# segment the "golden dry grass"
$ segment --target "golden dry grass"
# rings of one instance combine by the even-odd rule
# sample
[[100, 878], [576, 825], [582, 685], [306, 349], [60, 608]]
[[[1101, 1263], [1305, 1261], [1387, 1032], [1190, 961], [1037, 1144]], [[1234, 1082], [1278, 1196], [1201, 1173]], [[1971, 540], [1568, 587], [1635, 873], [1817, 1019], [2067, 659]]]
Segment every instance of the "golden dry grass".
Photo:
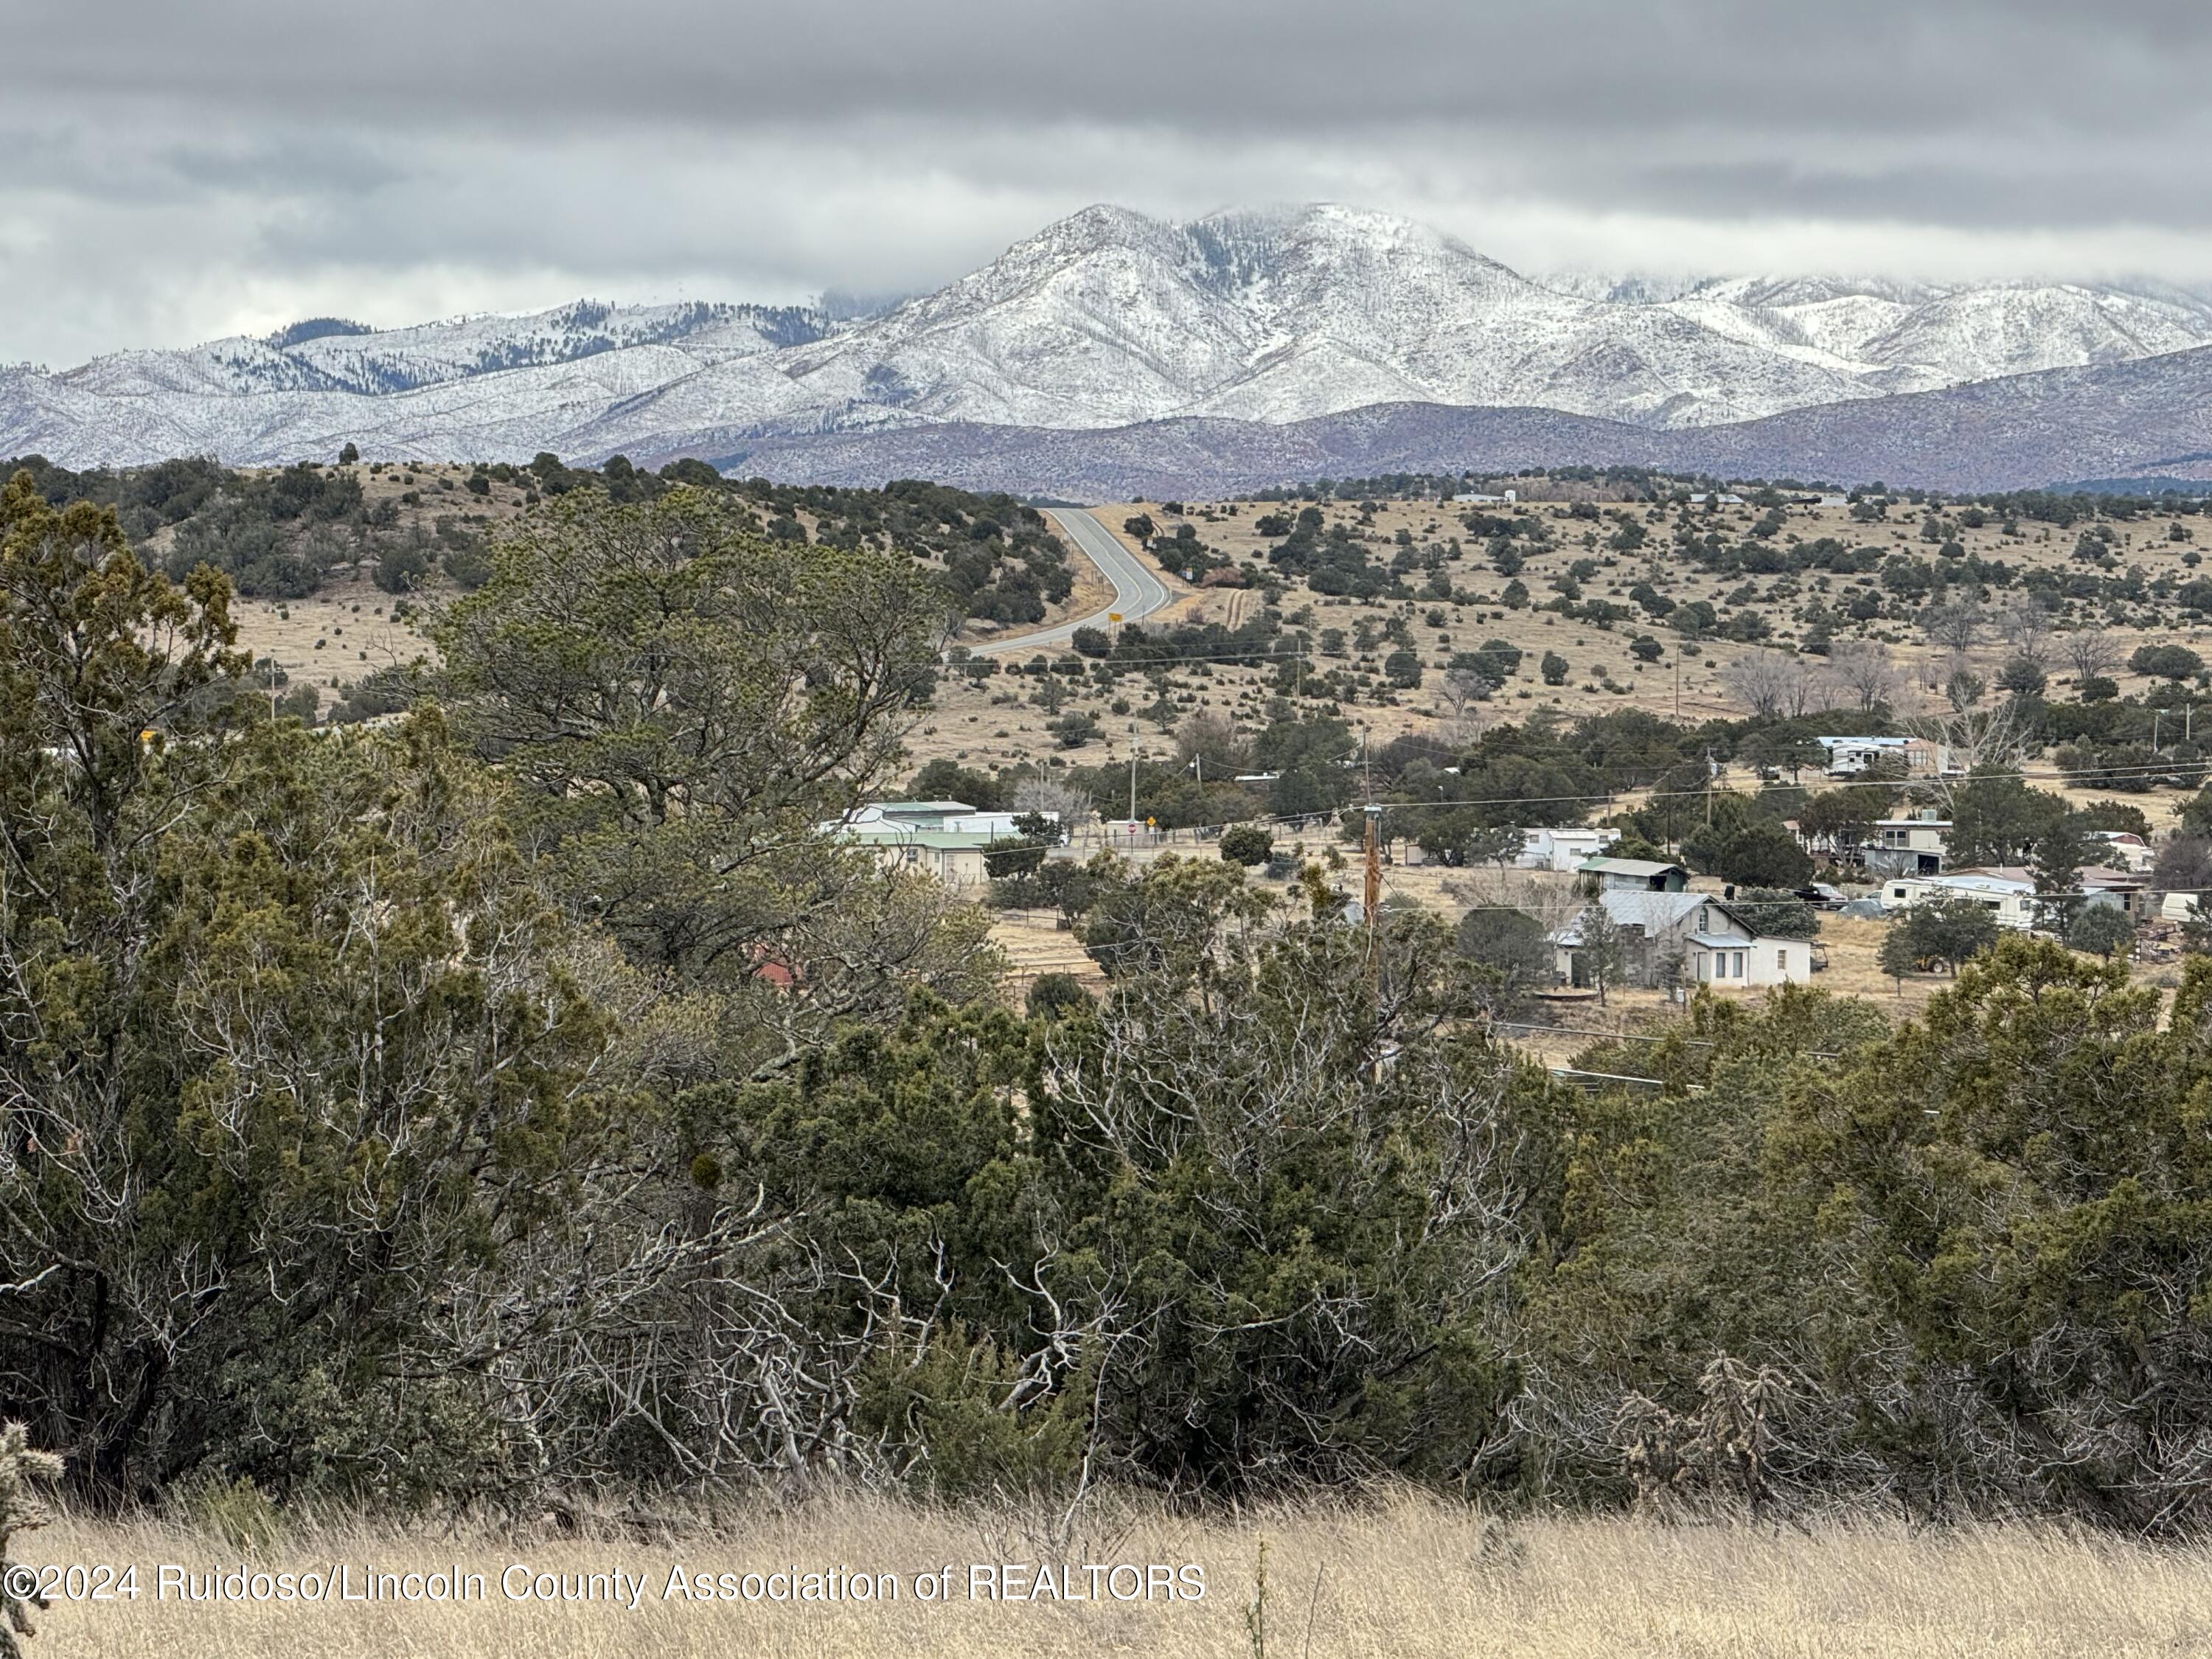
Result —
[[1011, 1006], [1023, 1007], [1030, 989], [1038, 977], [1048, 973], [1071, 974], [1096, 991], [1104, 986], [1104, 975], [1074, 932], [1048, 912], [1000, 912], [990, 927], [990, 941], [1004, 953], [1009, 964], [1004, 992]]
[[[851, 1498], [755, 1516], [702, 1541], [464, 1540], [334, 1529], [278, 1547], [254, 1565], [274, 1571], [372, 1563], [386, 1571], [423, 1571], [453, 1562], [487, 1578], [487, 1601], [473, 1605], [182, 1606], [153, 1601], [54, 1607], [41, 1646], [51, 1659], [307, 1659], [369, 1653], [476, 1659], [553, 1659], [553, 1656], [959, 1656], [959, 1659], [1141, 1653], [1174, 1659], [1255, 1653], [1249, 1623], [1261, 1539], [1267, 1543], [1264, 1653], [1273, 1656], [1522, 1656], [1560, 1659], [1620, 1656], [1978, 1656], [2167, 1655], [2212, 1651], [2212, 1556], [2201, 1549], [2160, 1549], [2022, 1526], [1918, 1534], [1889, 1522], [1780, 1533], [1733, 1527], [1663, 1528], [1616, 1519], [1548, 1518], [1508, 1523], [1410, 1498], [1371, 1507], [1327, 1506], [1200, 1522], [1146, 1516], [1079, 1559], [1202, 1566], [1203, 1600], [1006, 1603], [968, 1598], [967, 1565], [1048, 1559], [1018, 1524]], [[662, 1599], [669, 1571], [679, 1563], [692, 1573], [838, 1567], [898, 1573], [902, 1589], [894, 1604], [708, 1605]], [[143, 1577], [167, 1560], [199, 1571], [239, 1559], [235, 1552], [168, 1528], [77, 1525], [36, 1537], [46, 1560], [137, 1560]], [[647, 1582], [641, 1606], [509, 1603], [498, 1578], [509, 1564], [570, 1576], [621, 1569]], [[950, 1603], [918, 1602], [907, 1587], [951, 1562], [957, 1591]]]
[[[1467, 552], [1451, 573], [1458, 586], [1492, 597], [1491, 604], [1443, 608], [1444, 627], [1416, 626], [1415, 642], [1431, 666], [1491, 637], [1504, 638], [1528, 653], [1516, 680], [1465, 722], [1449, 719], [1433, 672], [1423, 688], [1381, 706], [1364, 702], [1344, 711], [1379, 743], [1411, 732], [1468, 736], [1467, 726], [1522, 721], [1539, 708], [1571, 718], [1632, 707], [1684, 721], [1741, 717], [1746, 711], [1727, 687], [1727, 665], [1752, 647], [1711, 638], [1681, 664], [1678, 706], [1674, 662], [1644, 665], [1629, 658], [1627, 641], [1649, 630], [1673, 648], [1674, 635], [1642, 617], [1606, 631], [1540, 610], [1498, 611], [1494, 596], [1504, 586], [1460, 522], [1461, 512], [1429, 501], [1383, 501], [1365, 521], [1348, 502], [1327, 505], [1328, 520], [1355, 526], [1369, 538], [1370, 556], [1387, 560], [1401, 529], [1422, 544], [1458, 537]], [[1578, 544], [1591, 526], [1566, 519], [1561, 502], [1528, 502], [1553, 528], [1557, 544], [1530, 557], [1522, 578], [1538, 602], [1550, 599], [1549, 582], [1578, 558], [1596, 557], [1602, 569], [1587, 595], [1621, 602], [1629, 586], [1647, 577], [1675, 599], [1723, 601], [1744, 580], [1703, 572], [1674, 556], [1670, 520], [1650, 525], [1654, 545], [1644, 554], [1620, 555]], [[1044, 759], [1054, 751], [1040, 713], [1022, 708], [1003, 683], [947, 684], [930, 722], [927, 753], [988, 763]], [[1919, 514], [1901, 508], [1886, 523], [1857, 524], [1839, 507], [1792, 507], [1786, 534], [1809, 539], [1823, 536], [1924, 559], [1935, 551], [1917, 536]], [[1941, 708], [1951, 653], [1893, 620], [1879, 624], [1907, 682], [1897, 697], [1901, 715], [1919, 716]], [[2020, 537], [2005, 537], [1996, 523], [1959, 533], [1974, 556], [2073, 574], [2074, 532], [2029, 522]], [[1252, 528], [1267, 507], [1188, 501], [1186, 513], [1204, 541], [1239, 560], [1263, 561], [1270, 544]], [[1261, 724], [1263, 671], [1222, 665], [1186, 684], [1190, 713], [1205, 708]], [[2166, 540], [2168, 519], [2153, 518], [2120, 527], [2116, 555], [2152, 578], [2189, 574], [2180, 560], [2192, 544]], [[1754, 580], [1786, 645], [1796, 637], [1789, 613], [1815, 593], [1837, 601], [1847, 592], [1844, 580], [1808, 573], [1797, 578]], [[1297, 586], [1283, 601], [1286, 613], [1310, 609], [1312, 628], [1353, 629], [1363, 619], [1379, 624], [1397, 605], [1316, 596]], [[2179, 641], [2212, 655], [2212, 629], [2179, 617], [2150, 629], [2114, 628], [2123, 657], [2140, 643]], [[1218, 589], [1178, 600], [1158, 622], [1229, 621], [1232, 599]], [[1133, 549], [1121, 521], [1141, 510], [1168, 529], [1182, 521], [1157, 503], [1109, 503], [1091, 509], [1100, 522]], [[1699, 521], [1732, 540], [1747, 534], [1759, 514], [1749, 506], [1723, 510]], [[2010, 648], [1990, 633], [1964, 659], [1987, 680], [1994, 677]], [[1541, 685], [1537, 664], [1548, 649], [1566, 656], [1574, 672], [1562, 688]], [[2141, 692], [2150, 682], [2122, 668], [2115, 673], [2124, 692]], [[1092, 763], [1106, 752], [1095, 745], [1069, 758]], [[2057, 653], [2047, 665], [2062, 678], [2070, 672]], [[2162, 813], [2155, 796], [2142, 799], [2155, 821]], [[1413, 611], [1425, 619], [1435, 603], [1417, 599]], [[1097, 714], [1097, 699], [1083, 697], [1073, 705]]]
[[376, 669], [403, 665], [435, 653], [415, 625], [392, 619], [394, 599], [358, 576], [330, 582], [313, 597], [283, 601], [234, 598], [231, 612], [239, 629], [238, 644], [257, 660], [272, 657], [294, 684], [314, 685], [325, 706], [337, 700], [341, 691]]

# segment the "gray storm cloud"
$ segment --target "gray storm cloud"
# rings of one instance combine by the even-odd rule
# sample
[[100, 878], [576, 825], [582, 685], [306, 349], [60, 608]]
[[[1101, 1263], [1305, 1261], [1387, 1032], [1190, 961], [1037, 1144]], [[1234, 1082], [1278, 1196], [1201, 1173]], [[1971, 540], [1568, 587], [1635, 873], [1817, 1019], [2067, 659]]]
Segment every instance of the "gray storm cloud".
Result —
[[0, 24], [0, 359], [67, 362], [103, 349], [185, 341], [328, 309], [389, 323], [459, 308], [520, 308], [575, 295], [788, 299], [825, 288], [906, 291], [941, 283], [1057, 215], [1100, 198], [1176, 215], [1241, 202], [1334, 197], [1416, 213], [1513, 264], [1709, 270], [1820, 266], [1945, 276], [2150, 274], [2197, 285], [2212, 277], [2212, 199], [2201, 166], [2212, 133], [2212, 8], [2171, 3], [1781, 5], [1707, 0], [1639, 4], [1177, 3], [705, 4], [445, 3], [307, 9], [250, 0], [68, 9], [43, 1]]

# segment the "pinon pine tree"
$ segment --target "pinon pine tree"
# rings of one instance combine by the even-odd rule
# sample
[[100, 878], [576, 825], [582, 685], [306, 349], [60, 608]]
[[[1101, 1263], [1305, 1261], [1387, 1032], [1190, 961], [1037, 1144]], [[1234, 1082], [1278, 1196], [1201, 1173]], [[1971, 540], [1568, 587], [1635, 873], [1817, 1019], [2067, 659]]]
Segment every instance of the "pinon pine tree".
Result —
[[47, 1603], [34, 1594], [18, 1596], [8, 1554], [8, 1546], [14, 1534], [49, 1524], [53, 1516], [36, 1492], [36, 1484], [58, 1482], [63, 1472], [63, 1460], [56, 1455], [31, 1449], [24, 1425], [12, 1423], [0, 1431], [0, 1659], [24, 1659], [17, 1637], [28, 1638], [36, 1632], [28, 1613], [33, 1607], [43, 1611]]

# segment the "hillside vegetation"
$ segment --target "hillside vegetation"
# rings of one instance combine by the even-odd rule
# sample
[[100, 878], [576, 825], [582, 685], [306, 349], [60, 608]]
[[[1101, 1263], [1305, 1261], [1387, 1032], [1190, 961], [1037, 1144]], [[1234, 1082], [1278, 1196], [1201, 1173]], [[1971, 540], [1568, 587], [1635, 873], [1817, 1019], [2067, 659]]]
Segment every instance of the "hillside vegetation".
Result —
[[569, 1494], [726, 1494], [858, 1482], [951, 1500], [1030, 1494], [1066, 1508], [1120, 1491], [1239, 1503], [1386, 1477], [1510, 1510], [1563, 1503], [1684, 1516], [1804, 1515], [1863, 1501], [1930, 1520], [2036, 1512], [2133, 1534], [2185, 1534], [2205, 1520], [2197, 1448], [2209, 1433], [2201, 1124], [2212, 964], [2187, 962], [2169, 1006], [2113, 963], [2023, 937], [1976, 955], [1913, 1022], [1800, 987], [1757, 1004], [1698, 999], [1626, 1096], [1566, 1091], [1491, 1033], [1510, 984], [1440, 917], [1404, 907], [1356, 928], [1321, 863], [1272, 879], [1220, 857], [1081, 866], [1085, 940], [1106, 981], [1008, 1007], [982, 914], [939, 886], [829, 842], [812, 826], [890, 786], [939, 673], [946, 589], [910, 551], [763, 533], [743, 491], [568, 489], [493, 544], [484, 582], [427, 617], [437, 655], [403, 721], [327, 732], [271, 714], [211, 566], [174, 583], [134, 556], [113, 512], [85, 500], [57, 510], [19, 473], [0, 516], [0, 1410], [65, 1457], [75, 1502], [125, 1507], [241, 1480], [270, 1499], [529, 1514]]
[[128, 541], [176, 580], [203, 562], [224, 574], [242, 598], [301, 600], [337, 584], [368, 580], [386, 595], [403, 595], [443, 585], [472, 591], [489, 577], [488, 538], [538, 502], [587, 487], [617, 502], [652, 500], [676, 483], [738, 497], [740, 520], [772, 540], [812, 540], [835, 547], [895, 549], [933, 563], [961, 615], [990, 622], [1035, 622], [1070, 592], [1066, 551], [1034, 510], [1003, 495], [979, 496], [921, 482], [896, 483], [881, 490], [787, 488], [758, 479], [732, 486], [700, 463], [678, 463], [652, 474], [617, 458], [599, 469], [577, 471], [545, 453], [528, 466], [483, 464], [465, 466], [308, 462], [278, 470], [239, 471], [204, 459], [173, 460], [150, 467], [73, 472], [36, 458], [0, 464], [0, 472], [27, 471], [40, 495], [58, 508], [82, 500], [112, 508]]

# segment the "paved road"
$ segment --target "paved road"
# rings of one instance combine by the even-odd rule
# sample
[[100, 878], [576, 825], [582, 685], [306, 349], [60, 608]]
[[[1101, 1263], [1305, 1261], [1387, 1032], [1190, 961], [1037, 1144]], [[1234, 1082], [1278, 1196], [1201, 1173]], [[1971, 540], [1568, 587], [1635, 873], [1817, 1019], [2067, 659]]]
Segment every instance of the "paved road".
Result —
[[1091, 558], [1113, 584], [1115, 598], [1109, 605], [1091, 614], [1049, 628], [973, 647], [979, 653], [995, 654], [1066, 642], [1079, 627], [1106, 629], [1109, 612], [1119, 613], [1125, 623], [1136, 622], [1168, 605], [1173, 597], [1169, 589], [1089, 512], [1076, 508], [1046, 509], [1083, 553]]

